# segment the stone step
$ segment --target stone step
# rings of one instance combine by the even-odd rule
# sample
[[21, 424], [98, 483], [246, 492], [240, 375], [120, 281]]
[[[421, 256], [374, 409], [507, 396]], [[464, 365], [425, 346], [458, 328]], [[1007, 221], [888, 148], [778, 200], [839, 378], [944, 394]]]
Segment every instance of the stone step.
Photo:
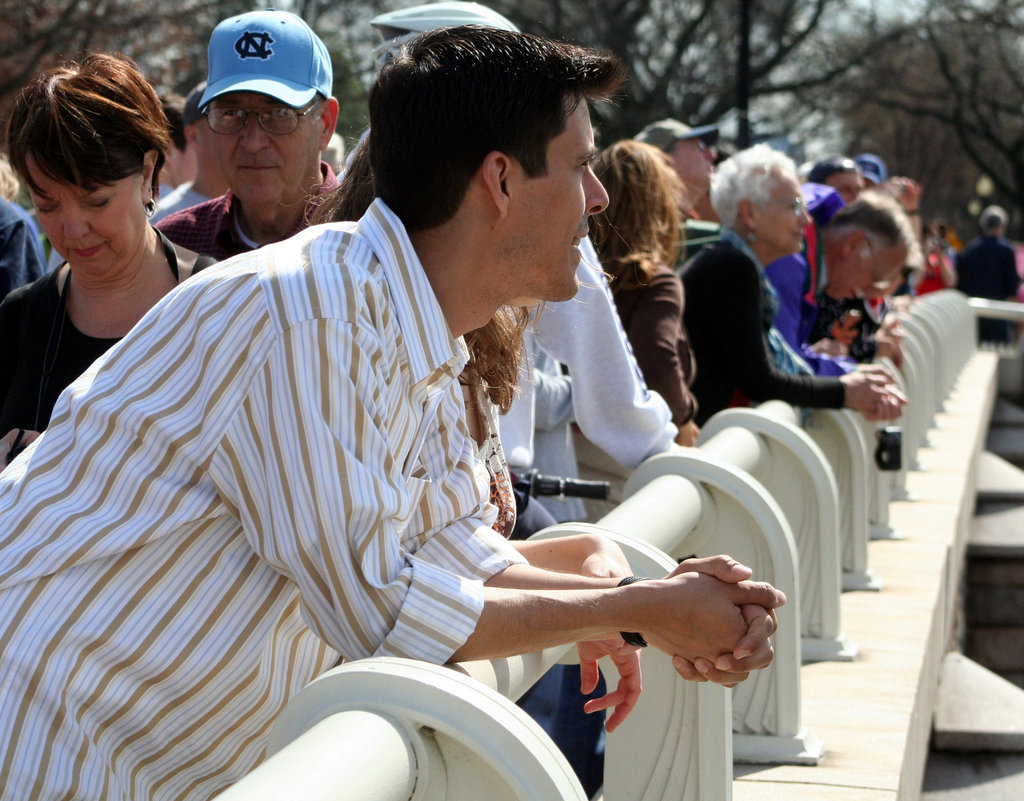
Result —
[[1024, 798], [1024, 753], [963, 753], [944, 751], [932, 751], [929, 756], [919, 801], [1017, 801]]
[[990, 426], [1011, 426], [1024, 427], [1024, 408], [1001, 397], [997, 399], [990, 422]]
[[990, 501], [979, 504], [969, 526], [968, 555], [972, 558], [1024, 558], [1024, 503]]
[[1009, 426], [991, 426], [988, 432], [986, 440], [986, 449], [1013, 465], [1024, 466], [1024, 428]]
[[998, 455], [989, 451], [983, 451], [979, 454], [977, 472], [977, 499], [979, 503], [989, 501], [1016, 501], [1024, 503], [1024, 470]]
[[937, 700], [933, 722], [932, 748], [941, 751], [974, 752], [980, 751], [999, 752], [1024, 752], [1024, 690], [983, 667], [957, 652], [946, 653], [941, 666]]

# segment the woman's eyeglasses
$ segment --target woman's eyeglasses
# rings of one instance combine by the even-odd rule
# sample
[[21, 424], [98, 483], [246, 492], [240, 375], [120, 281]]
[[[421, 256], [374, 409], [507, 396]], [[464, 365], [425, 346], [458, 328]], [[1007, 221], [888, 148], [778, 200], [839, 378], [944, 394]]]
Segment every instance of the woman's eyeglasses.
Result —
[[808, 208], [802, 196], [797, 196], [792, 201], [774, 198], [771, 198], [772, 201], [783, 205], [791, 205], [794, 216], [799, 219], [809, 214]]

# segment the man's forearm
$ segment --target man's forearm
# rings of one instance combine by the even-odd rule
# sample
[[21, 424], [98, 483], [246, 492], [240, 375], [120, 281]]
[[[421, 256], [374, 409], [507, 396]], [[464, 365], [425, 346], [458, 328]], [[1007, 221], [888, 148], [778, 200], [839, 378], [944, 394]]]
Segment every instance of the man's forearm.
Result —
[[526, 565], [514, 565], [491, 578], [485, 587], [485, 605], [473, 634], [453, 655], [454, 661], [503, 657], [581, 640], [600, 638], [619, 631], [639, 631], [653, 645], [670, 654], [713, 662], [721, 655], [733, 652], [749, 627], [740, 609], [749, 603], [771, 609], [784, 603], [785, 596], [770, 586], [750, 581], [726, 581], [701, 572], [676, 572], [667, 578], [618, 587], [619, 578], [594, 578], [552, 573]]
[[618, 617], [611, 591], [619, 582], [619, 578], [592, 578], [565, 573], [555, 573], [525, 565], [515, 565], [491, 578], [484, 587], [485, 603], [474, 633], [453, 655], [452, 661], [460, 661], [507, 657], [568, 643], [617, 635], [613, 620]]
[[[531, 565], [545, 570], [584, 576], [621, 577], [630, 575], [629, 564], [619, 547], [609, 539], [595, 534], [580, 533], [556, 538], [519, 540], [511, 543]], [[551, 588], [548, 582], [543, 587]]]

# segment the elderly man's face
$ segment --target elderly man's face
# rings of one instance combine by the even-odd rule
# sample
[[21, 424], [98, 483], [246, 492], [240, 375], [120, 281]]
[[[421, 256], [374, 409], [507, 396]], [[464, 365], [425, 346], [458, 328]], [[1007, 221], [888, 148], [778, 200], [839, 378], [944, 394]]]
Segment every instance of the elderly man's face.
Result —
[[901, 269], [907, 258], [907, 248], [901, 244], [888, 248], [865, 231], [857, 230], [851, 232], [832, 248], [826, 250], [826, 263], [828, 274], [827, 294], [834, 298], [845, 299], [857, 297], [876, 299], [891, 293], [901, 278]]
[[[244, 128], [236, 134], [217, 134], [212, 137], [212, 144], [219, 164], [232, 192], [240, 199], [246, 215], [257, 215], [262, 208], [272, 214], [275, 209], [303, 204], [310, 190], [321, 183], [320, 155], [333, 131], [332, 100], [327, 100], [315, 105], [312, 111], [300, 117], [297, 128], [292, 133], [273, 135], [262, 129], [254, 115], [249, 117]], [[254, 112], [284, 106], [280, 102], [263, 94], [248, 92], [232, 92], [216, 98], [212, 105], [224, 108], [236, 108]]]
[[866, 269], [866, 274], [855, 293], [867, 299], [875, 299], [883, 297], [891, 293], [900, 282], [902, 275], [901, 270], [907, 259], [907, 248], [900, 244], [894, 247], [886, 248], [875, 245], [869, 248], [871, 255], [871, 262]]
[[714, 163], [716, 152], [713, 145], [707, 145], [698, 138], [694, 137], [677, 141], [669, 153], [673, 167], [689, 191], [695, 195], [703, 195], [709, 191], [711, 175], [714, 171]]

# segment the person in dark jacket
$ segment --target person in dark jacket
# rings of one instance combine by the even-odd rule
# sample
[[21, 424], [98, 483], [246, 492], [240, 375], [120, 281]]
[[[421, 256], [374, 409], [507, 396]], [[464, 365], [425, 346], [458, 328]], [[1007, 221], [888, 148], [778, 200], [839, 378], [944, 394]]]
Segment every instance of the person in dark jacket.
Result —
[[[895, 419], [907, 401], [896, 387], [893, 377], [881, 367], [869, 366], [838, 377], [816, 377], [773, 327], [776, 298], [761, 266], [802, 247], [803, 230], [810, 221], [792, 160], [764, 144], [737, 153], [719, 166], [712, 184], [712, 201], [723, 223], [722, 241], [705, 248], [683, 268], [682, 278], [687, 299], [684, 321], [699, 369], [692, 388], [698, 400], [697, 425], [702, 425], [711, 415], [729, 406], [779, 399], [801, 407], [855, 408], [872, 420]], [[872, 249], [864, 244], [864, 261], [873, 261]]]
[[[969, 296], [996, 300], [1017, 300], [1017, 293], [1020, 283], [1013, 246], [1004, 237], [1008, 218], [1005, 210], [998, 206], [988, 206], [979, 217], [982, 234], [957, 255], [956, 267], [959, 278], [958, 288]], [[1011, 341], [1013, 330], [1010, 321], [978, 318], [978, 337], [980, 341], [1006, 343]]]

